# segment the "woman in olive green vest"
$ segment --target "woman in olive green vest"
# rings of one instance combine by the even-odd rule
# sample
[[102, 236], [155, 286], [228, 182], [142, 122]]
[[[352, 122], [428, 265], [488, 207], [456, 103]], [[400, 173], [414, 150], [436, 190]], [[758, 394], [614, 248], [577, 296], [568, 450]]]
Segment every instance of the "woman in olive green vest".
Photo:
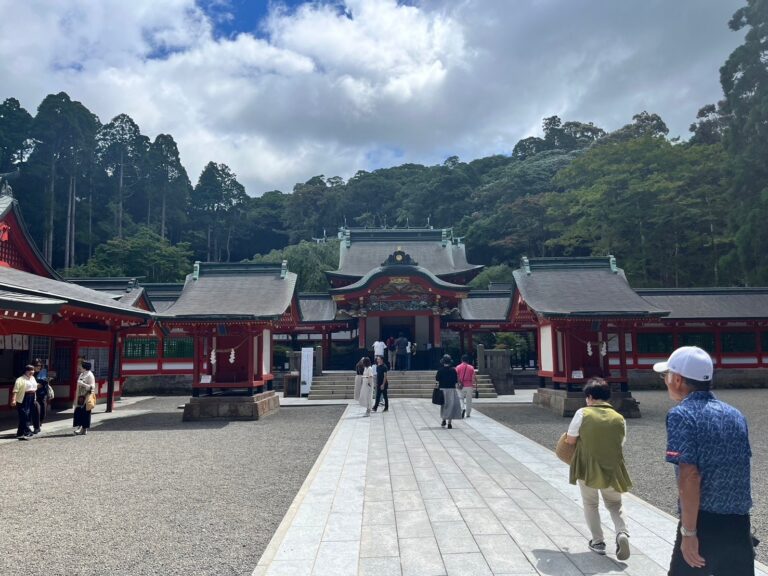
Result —
[[570, 483], [579, 485], [584, 507], [585, 518], [592, 535], [588, 548], [604, 556], [606, 549], [599, 512], [599, 493], [612, 518], [616, 534], [616, 556], [618, 560], [626, 560], [630, 555], [628, 533], [622, 507], [622, 493], [629, 491], [632, 484], [625, 466], [622, 448], [626, 434], [625, 418], [608, 403], [611, 394], [610, 387], [602, 378], [590, 378], [584, 389], [587, 406], [576, 411], [567, 433], [566, 442], [577, 445], [570, 467]]

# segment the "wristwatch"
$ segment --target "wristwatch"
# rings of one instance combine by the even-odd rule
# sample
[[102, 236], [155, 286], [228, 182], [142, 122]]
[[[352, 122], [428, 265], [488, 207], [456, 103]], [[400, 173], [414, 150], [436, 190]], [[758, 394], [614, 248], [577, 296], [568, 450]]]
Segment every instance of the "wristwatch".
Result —
[[697, 530], [695, 529], [688, 529], [681, 525], [680, 530], [681, 536], [686, 537], [693, 537], [697, 536]]

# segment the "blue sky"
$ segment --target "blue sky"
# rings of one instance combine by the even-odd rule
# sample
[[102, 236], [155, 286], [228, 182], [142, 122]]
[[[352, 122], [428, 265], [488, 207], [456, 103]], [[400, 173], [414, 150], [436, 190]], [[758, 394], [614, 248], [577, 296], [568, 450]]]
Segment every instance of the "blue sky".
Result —
[[659, 114], [670, 128], [670, 135], [685, 138], [699, 108], [722, 98], [718, 69], [744, 36], [729, 30], [726, 22], [746, 0], [579, 0], [332, 0], [267, 2], [256, 0], [24, 0], [0, 0], [0, 100], [14, 96], [32, 113], [47, 94], [65, 91], [106, 121], [123, 112], [131, 116], [150, 139], [162, 133], [173, 135], [194, 184], [207, 161], [227, 163], [252, 196], [276, 189], [287, 192], [316, 175], [351, 177], [358, 171], [407, 163], [437, 164], [454, 155], [466, 161], [493, 154], [509, 154], [519, 139], [540, 134], [542, 118], [556, 114], [565, 120], [592, 122], [607, 130], [618, 129], [643, 110]]

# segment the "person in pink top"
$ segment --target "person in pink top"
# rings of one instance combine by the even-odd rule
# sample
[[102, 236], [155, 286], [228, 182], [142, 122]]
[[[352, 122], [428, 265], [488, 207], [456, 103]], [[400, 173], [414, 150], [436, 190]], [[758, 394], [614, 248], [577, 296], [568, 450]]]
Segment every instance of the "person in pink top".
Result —
[[472, 404], [472, 400], [474, 393], [476, 381], [475, 378], [475, 369], [470, 363], [471, 357], [465, 354], [461, 358], [461, 362], [456, 368], [460, 387], [459, 394], [463, 401], [465, 407], [462, 411], [462, 418], [466, 417], [469, 418], [471, 414]]

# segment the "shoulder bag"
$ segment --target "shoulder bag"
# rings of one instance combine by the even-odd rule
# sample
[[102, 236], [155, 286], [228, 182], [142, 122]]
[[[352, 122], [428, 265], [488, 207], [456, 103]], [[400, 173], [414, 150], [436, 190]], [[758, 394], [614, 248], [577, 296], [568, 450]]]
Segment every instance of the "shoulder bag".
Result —
[[442, 389], [438, 388], [434, 388], [432, 394], [432, 403], [436, 405], [443, 405], [445, 401]]
[[575, 444], [567, 444], [566, 439], [567, 433], [563, 433], [556, 444], [555, 453], [560, 460], [566, 464], [570, 465], [572, 461], [575, 452], [576, 446]]
[[96, 398], [95, 393], [92, 392], [87, 395], [85, 403], [85, 407], [86, 411], [92, 411], [96, 404]]

